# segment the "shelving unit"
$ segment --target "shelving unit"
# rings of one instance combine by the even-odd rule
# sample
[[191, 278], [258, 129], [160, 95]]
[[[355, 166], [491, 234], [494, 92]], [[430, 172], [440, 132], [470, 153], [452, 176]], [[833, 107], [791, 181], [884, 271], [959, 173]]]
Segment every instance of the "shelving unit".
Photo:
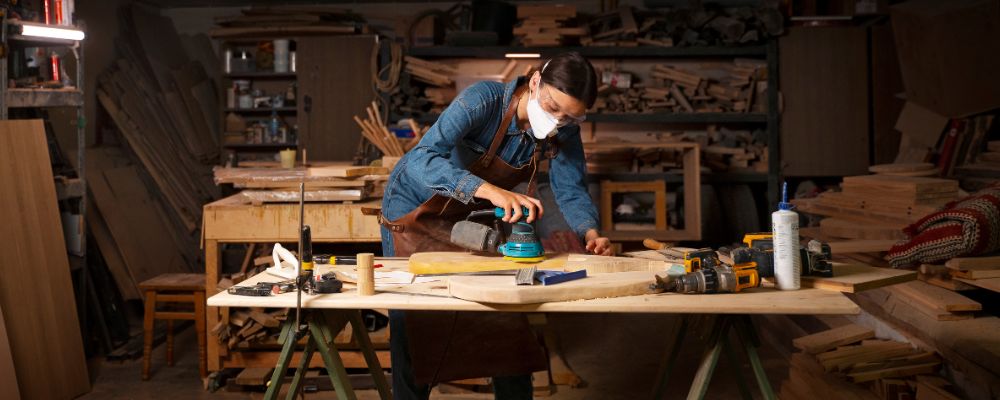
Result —
[[[766, 59], [768, 72], [767, 79], [766, 113], [617, 113], [587, 114], [587, 121], [595, 123], [728, 124], [753, 124], [766, 126], [768, 151], [768, 173], [703, 173], [704, 182], [717, 183], [753, 184], [766, 183], [768, 207], [772, 209], [776, 207], [778, 200], [780, 169], [778, 50], [776, 39], [762, 45], [723, 47], [664, 47], [648, 46], [626, 47], [547, 47], [541, 48], [496, 46], [474, 47], [439, 46], [409, 48], [406, 55], [423, 58], [460, 58], [505, 59], [507, 54], [538, 54], [542, 59], [562, 53], [574, 51], [588, 58], [639, 59], [658, 59], [733, 58], [742, 57]], [[635, 173], [607, 174], [593, 173], [588, 175], [593, 183], [605, 179], [632, 181], [663, 179], [669, 183], [681, 181], [679, 174], [639, 174]], [[433, 123], [438, 117], [433, 114], [426, 114], [416, 119], [423, 124]]]

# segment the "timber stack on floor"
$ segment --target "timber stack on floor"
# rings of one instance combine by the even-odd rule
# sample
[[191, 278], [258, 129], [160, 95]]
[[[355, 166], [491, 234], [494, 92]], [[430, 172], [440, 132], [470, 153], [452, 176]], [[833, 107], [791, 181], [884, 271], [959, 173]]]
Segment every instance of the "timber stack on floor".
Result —
[[[200, 264], [199, 245], [202, 205], [219, 197], [219, 191], [211, 182], [211, 165], [218, 161], [217, 91], [204, 63], [217, 63], [208, 38], [204, 35], [180, 37], [176, 32], [170, 19], [162, 16], [154, 9], [141, 5], [131, 5], [122, 11], [122, 30], [117, 48], [120, 59], [100, 75], [96, 94], [101, 107], [118, 133], [119, 138], [103, 137], [104, 146], [93, 148], [88, 153], [87, 175], [94, 201], [89, 227], [123, 297], [128, 300], [140, 300], [137, 283], [166, 272], [196, 272]], [[213, 65], [208, 65], [208, 71], [217, 70]], [[121, 147], [107, 146], [119, 142]]]
[[[950, 383], [937, 374], [941, 364], [941, 358], [932, 351], [922, 350], [908, 343], [875, 339], [875, 332], [863, 326], [850, 324], [794, 339], [793, 346], [802, 352], [793, 354], [790, 359], [791, 365], [789, 378], [780, 385], [780, 397], [784, 399], [830, 398], [883, 399], [917, 398], [954, 399], [959, 398], [948, 391]], [[848, 381], [869, 388], [867, 393]]]

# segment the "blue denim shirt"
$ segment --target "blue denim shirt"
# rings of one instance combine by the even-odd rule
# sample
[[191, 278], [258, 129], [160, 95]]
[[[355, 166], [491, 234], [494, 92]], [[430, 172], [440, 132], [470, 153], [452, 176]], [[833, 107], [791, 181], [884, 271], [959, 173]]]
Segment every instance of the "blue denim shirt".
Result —
[[[393, 170], [385, 187], [381, 211], [386, 219], [393, 221], [412, 211], [435, 194], [447, 196], [466, 204], [474, 200], [474, 193], [485, 181], [468, 171], [467, 167], [487, 151], [516, 87], [524, 78], [506, 84], [495, 82], [479, 82], [468, 87], [445, 110], [416, 146], [402, 157]], [[597, 228], [597, 211], [588, 192], [584, 154], [578, 126], [560, 127], [556, 135], [559, 150], [550, 162], [549, 174], [551, 187], [560, 210], [568, 223], [581, 238], [588, 230]], [[530, 162], [536, 143], [530, 132], [523, 132], [518, 129], [516, 114], [498, 150], [498, 156], [513, 167], [520, 167]], [[388, 256], [394, 254], [393, 242], [389, 231], [382, 226], [383, 253]]]

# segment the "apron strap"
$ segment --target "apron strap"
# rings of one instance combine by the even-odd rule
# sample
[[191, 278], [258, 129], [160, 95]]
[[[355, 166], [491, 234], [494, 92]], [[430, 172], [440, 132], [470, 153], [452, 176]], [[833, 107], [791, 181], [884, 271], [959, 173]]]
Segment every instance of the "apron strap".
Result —
[[362, 207], [361, 211], [363, 215], [376, 216], [379, 224], [394, 232], [402, 232], [406, 229], [403, 225], [395, 224], [390, 223], [384, 216], [380, 208], [376, 208]]
[[503, 119], [498, 127], [490, 146], [489, 150], [480, 158], [479, 162], [482, 168], [486, 168], [491, 164], [515, 114], [521, 97], [526, 90], [528, 84], [525, 83], [515, 89], [504, 115]]

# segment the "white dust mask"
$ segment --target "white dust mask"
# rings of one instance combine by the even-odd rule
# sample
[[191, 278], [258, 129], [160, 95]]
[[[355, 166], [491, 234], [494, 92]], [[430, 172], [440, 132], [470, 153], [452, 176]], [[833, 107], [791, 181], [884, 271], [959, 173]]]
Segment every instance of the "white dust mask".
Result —
[[536, 92], [535, 98], [529, 98], [527, 105], [527, 110], [528, 118], [531, 128], [534, 137], [540, 140], [554, 134], [558, 125], [558, 119], [544, 110], [541, 106], [539, 100], [541, 83], [539, 82]]

